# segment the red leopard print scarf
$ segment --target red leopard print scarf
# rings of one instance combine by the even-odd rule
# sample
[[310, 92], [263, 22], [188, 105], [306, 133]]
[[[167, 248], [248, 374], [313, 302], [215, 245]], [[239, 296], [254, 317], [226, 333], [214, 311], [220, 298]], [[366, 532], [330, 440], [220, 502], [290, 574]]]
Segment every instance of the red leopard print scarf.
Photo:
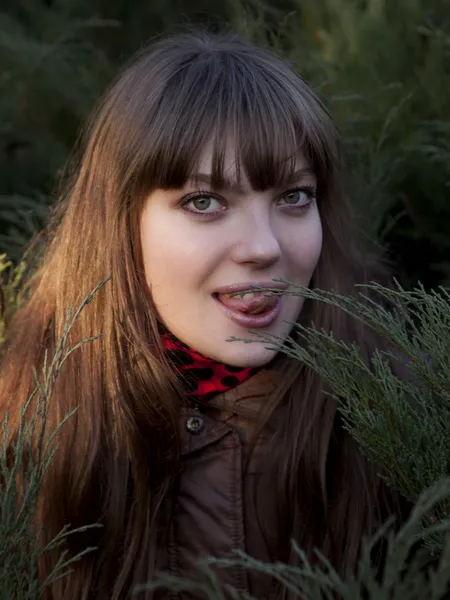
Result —
[[207, 357], [192, 349], [168, 332], [162, 336], [163, 345], [169, 354], [169, 359], [183, 375], [183, 382], [185, 390], [185, 399], [188, 404], [192, 404], [198, 401], [204, 403], [217, 394], [233, 388], [257, 373], [260, 368], [245, 368], [230, 366]]

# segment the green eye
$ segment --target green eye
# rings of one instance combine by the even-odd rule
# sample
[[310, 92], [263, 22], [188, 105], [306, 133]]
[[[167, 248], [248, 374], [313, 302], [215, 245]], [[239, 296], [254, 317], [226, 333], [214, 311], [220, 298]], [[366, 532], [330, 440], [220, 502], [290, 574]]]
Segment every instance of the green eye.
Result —
[[295, 204], [298, 202], [299, 198], [299, 193], [298, 191], [296, 192], [291, 192], [284, 197], [287, 204]]
[[196, 198], [191, 201], [193, 206], [196, 210], [203, 211], [209, 208], [210, 208], [212, 198], [207, 196], [203, 196]]
[[[213, 196], [209, 194], [199, 194], [195, 196], [187, 199], [186, 199], [183, 205], [186, 209], [192, 213], [197, 214], [213, 214], [221, 210], [221, 205], [218, 199]], [[213, 206], [215, 201], [219, 206]]]
[[288, 205], [302, 207], [307, 207], [310, 203], [315, 197], [315, 190], [311, 188], [299, 188], [301, 189], [292, 190], [288, 192], [281, 197], [281, 205]]

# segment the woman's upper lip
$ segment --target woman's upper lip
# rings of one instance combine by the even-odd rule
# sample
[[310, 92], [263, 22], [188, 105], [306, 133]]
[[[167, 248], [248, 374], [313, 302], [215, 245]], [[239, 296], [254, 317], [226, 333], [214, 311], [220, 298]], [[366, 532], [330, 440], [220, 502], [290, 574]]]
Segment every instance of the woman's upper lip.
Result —
[[236, 283], [229, 285], [220, 287], [213, 293], [218, 294], [226, 294], [237, 293], [247, 291], [252, 291], [255, 287], [259, 288], [270, 289], [277, 289], [284, 290], [288, 288], [287, 285], [279, 282], [269, 281], [253, 281], [251, 282]]

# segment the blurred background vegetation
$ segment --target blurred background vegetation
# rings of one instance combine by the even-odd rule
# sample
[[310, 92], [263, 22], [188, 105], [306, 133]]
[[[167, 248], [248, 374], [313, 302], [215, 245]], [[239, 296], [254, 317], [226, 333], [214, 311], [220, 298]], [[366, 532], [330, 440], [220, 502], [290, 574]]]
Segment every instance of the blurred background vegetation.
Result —
[[214, 31], [228, 25], [250, 39], [277, 50], [295, 63], [301, 75], [309, 81], [328, 105], [345, 138], [350, 168], [349, 190], [368, 240], [386, 247], [404, 285], [411, 286], [420, 280], [427, 288], [450, 284], [450, 0], [163, 0], [8, 0], [0, 3], [0, 250], [17, 262], [32, 234], [41, 228], [56, 197], [56, 188], [61, 171], [87, 114], [120, 66], [153, 36], [191, 25], [202, 25]]

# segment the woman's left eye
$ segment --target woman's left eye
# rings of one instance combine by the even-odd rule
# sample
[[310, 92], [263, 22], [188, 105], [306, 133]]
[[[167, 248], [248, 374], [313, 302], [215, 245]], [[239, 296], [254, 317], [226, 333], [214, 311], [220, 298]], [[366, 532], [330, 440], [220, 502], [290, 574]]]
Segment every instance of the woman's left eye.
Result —
[[280, 204], [289, 206], [304, 207], [308, 206], [315, 197], [315, 192], [314, 188], [307, 188], [303, 187], [286, 192], [280, 199], [285, 201]]

